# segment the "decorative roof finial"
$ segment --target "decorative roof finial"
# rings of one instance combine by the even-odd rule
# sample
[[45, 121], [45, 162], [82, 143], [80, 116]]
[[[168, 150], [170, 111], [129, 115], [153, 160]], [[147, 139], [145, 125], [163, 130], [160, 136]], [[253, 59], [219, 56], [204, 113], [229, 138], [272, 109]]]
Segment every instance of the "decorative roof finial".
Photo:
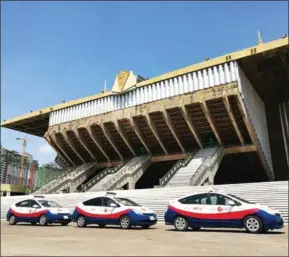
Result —
[[261, 35], [259, 29], [258, 32], [258, 44], [262, 44], [263, 43], [262, 40]]

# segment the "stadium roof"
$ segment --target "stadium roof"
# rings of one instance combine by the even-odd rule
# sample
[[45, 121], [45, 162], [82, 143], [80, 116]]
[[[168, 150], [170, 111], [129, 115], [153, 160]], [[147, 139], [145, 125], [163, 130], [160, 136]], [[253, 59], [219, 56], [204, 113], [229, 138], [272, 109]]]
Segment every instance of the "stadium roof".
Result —
[[[271, 71], [277, 69], [279, 73], [274, 78], [278, 80], [276, 84], [288, 85], [289, 81], [288, 60], [288, 37], [282, 37], [281, 39], [259, 44], [255, 46], [231, 53], [182, 68], [156, 77], [141, 81], [136, 84], [136, 87], [140, 87], [185, 74], [198, 70], [217, 65], [230, 61], [237, 60], [246, 73], [249, 79], [254, 82], [253, 84], [262, 98], [262, 79], [257, 79], [257, 77], [262, 77], [264, 72]], [[93, 95], [48, 107], [7, 120], [1, 123], [1, 127], [9, 128], [18, 131], [38, 136], [43, 137], [48, 128], [49, 118], [49, 114], [54, 111], [82, 103], [114, 94], [110, 91]]]

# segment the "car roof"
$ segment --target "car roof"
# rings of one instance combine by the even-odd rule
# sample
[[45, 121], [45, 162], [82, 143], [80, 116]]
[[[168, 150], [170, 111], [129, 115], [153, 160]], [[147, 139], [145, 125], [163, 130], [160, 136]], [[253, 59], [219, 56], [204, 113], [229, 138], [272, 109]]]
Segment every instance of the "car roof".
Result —
[[185, 198], [191, 196], [195, 195], [208, 194], [210, 193], [224, 195], [229, 195], [223, 192], [215, 191], [201, 191], [203, 192], [198, 192], [190, 194], [177, 198], [176, 198], [177, 200]]

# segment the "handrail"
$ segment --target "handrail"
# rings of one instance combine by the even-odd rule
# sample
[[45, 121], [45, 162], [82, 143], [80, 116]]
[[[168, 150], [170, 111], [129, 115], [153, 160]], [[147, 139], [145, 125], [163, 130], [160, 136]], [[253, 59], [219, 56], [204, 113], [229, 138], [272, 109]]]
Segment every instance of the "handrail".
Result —
[[202, 179], [206, 171], [215, 165], [223, 156], [224, 147], [222, 144], [214, 153], [211, 157], [207, 157], [206, 159], [200, 166], [192, 176], [190, 179], [190, 185], [198, 185]]
[[183, 160], [179, 160], [164, 176], [160, 179], [159, 178], [159, 182], [160, 186], [164, 187], [168, 182], [176, 173], [181, 167], [186, 167], [188, 164], [193, 158], [193, 153], [190, 153], [188, 157], [187, 158]]
[[128, 165], [130, 166], [126, 167], [119, 172], [103, 185], [103, 189], [106, 190], [119, 180], [125, 173], [132, 173], [130, 172], [126, 172], [131, 170], [134, 171], [135, 171], [137, 166], [142, 167], [138, 164], [141, 162], [142, 163], [149, 159], [150, 157], [151, 156], [147, 155], [142, 157], [136, 162], [132, 164], [134, 165]]
[[85, 184], [84, 185], [82, 189], [85, 191], [91, 188], [96, 184], [102, 179], [109, 174], [113, 174], [115, 173], [125, 165], [125, 163], [123, 163], [119, 165], [114, 167], [110, 167], [102, 171], [97, 175]]

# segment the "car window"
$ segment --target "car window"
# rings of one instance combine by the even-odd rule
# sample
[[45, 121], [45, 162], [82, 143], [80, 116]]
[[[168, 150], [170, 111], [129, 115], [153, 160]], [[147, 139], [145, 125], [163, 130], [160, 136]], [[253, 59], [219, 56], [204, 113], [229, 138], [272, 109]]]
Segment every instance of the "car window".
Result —
[[207, 194], [196, 194], [198, 195], [193, 195], [180, 199], [179, 202], [181, 202], [183, 204], [206, 204]]
[[42, 206], [46, 207], [50, 208], [48, 207], [55, 208], [62, 208], [62, 206], [53, 201], [47, 200], [39, 200], [39, 202]]
[[20, 207], [29, 207], [29, 200], [26, 200], [22, 201], [18, 203], [15, 204], [15, 206]]
[[110, 207], [110, 204], [113, 203], [117, 205], [118, 207], [118, 204], [113, 200], [107, 197], [103, 197], [102, 200], [103, 198], [103, 206], [108, 207]]
[[102, 206], [102, 201], [101, 197], [96, 197], [98, 198], [95, 198], [88, 200], [84, 202], [83, 201], [83, 205], [88, 206]]
[[224, 205], [228, 206], [229, 205], [228, 202], [230, 201], [234, 201], [237, 205], [237, 202], [230, 198], [220, 194], [212, 193], [208, 195], [208, 197], [207, 204], [216, 205]]
[[31, 208], [35, 205], [37, 205], [39, 208], [40, 206], [37, 201], [33, 200], [30, 200], [29, 203], [29, 207], [31, 207]]

